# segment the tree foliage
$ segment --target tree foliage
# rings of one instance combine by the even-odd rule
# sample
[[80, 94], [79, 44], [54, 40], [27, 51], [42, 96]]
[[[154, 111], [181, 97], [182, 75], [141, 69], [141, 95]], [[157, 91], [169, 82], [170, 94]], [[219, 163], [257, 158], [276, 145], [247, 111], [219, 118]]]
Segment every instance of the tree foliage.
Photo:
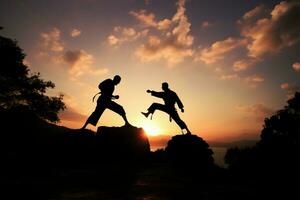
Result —
[[63, 100], [63, 96], [52, 97], [45, 95], [47, 89], [51, 89], [55, 87], [54, 83], [50, 81], [45, 81], [41, 78], [39, 73], [35, 74], [31, 74], [29, 69], [24, 63], [25, 55], [22, 49], [18, 46], [17, 42], [9, 38], [4, 37], [0, 35], [0, 58], [1, 62], [0, 73], [0, 108], [8, 110], [16, 108], [22, 106], [33, 112], [38, 116], [43, 119], [52, 122], [59, 122], [58, 112], [65, 109], [65, 105], [62, 100]]
[[287, 105], [283, 109], [276, 112], [273, 116], [266, 118], [263, 129], [261, 133], [261, 139], [254, 147], [242, 149], [238, 148], [232, 148], [228, 150], [225, 157], [225, 161], [229, 166], [232, 169], [249, 173], [251, 172], [259, 172], [265, 174], [276, 174], [276, 178], [280, 175], [285, 176], [288, 174], [294, 176], [299, 172], [299, 159], [300, 123], [300, 93], [296, 92], [294, 97], [287, 101]]
[[284, 144], [290, 147], [294, 147], [299, 146], [300, 126], [300, 93], [297, 92], [294, 97], [287, 102], [288, 104], [284, 109], [280, 110], [274, 115], [269, 118], [265, 119], [264, 127], [262, 131], [260, 145], [263, 146], [277, 146], [277, 145], [281, 146]]

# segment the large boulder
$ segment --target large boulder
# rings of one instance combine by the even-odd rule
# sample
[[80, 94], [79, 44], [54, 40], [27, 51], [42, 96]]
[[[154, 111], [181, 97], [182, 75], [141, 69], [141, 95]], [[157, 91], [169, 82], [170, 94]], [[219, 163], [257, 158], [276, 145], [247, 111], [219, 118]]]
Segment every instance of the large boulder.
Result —
[[119, 162], [120, 161], [142, 161], [147, 159], [150, 153], [150, 147], [148, 139], [143, 129], [131, 126], [115, 127], [108, 127], [102, 126], [98, 128], [96, 135], [97, 152], [102, 156], [102, 159]]
[[208, 144], [200, 137], [196, 135], [176, 135], [171, 138], [168, 142], [166, 149], [165, 149], [167, 157], [175, 164], [181, 166], [187, 166], [208, 167], [213, 166], [214, 162], [213, 156], [213, 152], [210, 148]]

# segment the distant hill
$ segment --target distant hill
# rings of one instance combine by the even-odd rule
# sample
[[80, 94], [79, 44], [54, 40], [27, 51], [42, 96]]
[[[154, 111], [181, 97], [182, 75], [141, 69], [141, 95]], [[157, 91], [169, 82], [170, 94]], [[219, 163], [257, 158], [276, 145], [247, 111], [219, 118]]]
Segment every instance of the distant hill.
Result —
[[259, 140], [238, 140], [230, 142], [209, 141], [207, 142], [211, 145], [209, 146], [216, 147], [222, 147], [226, 148], [237, 147], [243, 148], [244, 147], [251, 147], [255, 145], [258, 141]]

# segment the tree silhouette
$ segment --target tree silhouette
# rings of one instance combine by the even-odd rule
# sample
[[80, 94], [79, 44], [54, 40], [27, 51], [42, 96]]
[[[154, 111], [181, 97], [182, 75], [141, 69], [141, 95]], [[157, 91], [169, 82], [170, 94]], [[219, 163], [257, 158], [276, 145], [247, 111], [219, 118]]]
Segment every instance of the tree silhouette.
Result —
[[300, 148], [299, 144], [300, 138], [300, 93], [296, 92], [294, 97], [287, 101], [287, 105], [283, 109], [278, 111], [272, 116], [265, 119], [265, 123], [261, 135], [261, 139], [255, 146], [242, 149], [240, 148], [232, 148], [227, 151], [225, 158], [225, 162], [227, 163], [230, 170], [238, 175], [238, 177], [243, 179], [248, 178], [258, 180], [259, 183], [269, 187], [271, 192], [272, 191], [276, 194], [275, 190], [282, 191], [281, 195], [285, 196], [288, 195], [297, 195], [300, 182], [299, 164], [300, 152]]
[[274, 115], [269, 118], [265, 119], [265, 123], [264, 127], [262, 131], [261, 138], [259, 145], [264, 146], [273, 146], [280, 145], [280, 146], [284, 145], [288, 148], [295, 148], [299, 146], [300, 126], [300, 93], [297, 92], [294, 98], [288, 100], [288, 104], [284, 109], [280, 110]]
[[55, 86], [53, 82], [49, 81], [45, 81], [41, 78], [39, 73], [34, 74], [30, 74], [30, 70], [28, 68], [24, 63], [24, 59], [26, 55], [24, 54], [22, 49], [18, 46], [17, 42], [9, 38], [4, 37], [0, 35], [0, 58], [1, 62], [0, 73], [0, 108], [2, 109], [9, 110], [19, 108], [21, 107], [31, 111], [41, 118], [48, 121], [53, 122], [59, 122], [58, 112], [65, 109], [65, 105], [62, 100], [63, 99], [63, 95], [56, 97], [51, 97], [44, 94], [48, 88], [54, 88]]

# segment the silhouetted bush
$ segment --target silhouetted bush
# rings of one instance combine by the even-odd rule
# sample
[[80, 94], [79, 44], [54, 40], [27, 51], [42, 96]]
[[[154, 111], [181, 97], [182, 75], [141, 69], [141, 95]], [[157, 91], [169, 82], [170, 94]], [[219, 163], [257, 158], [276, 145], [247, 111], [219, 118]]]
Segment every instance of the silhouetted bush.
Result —
[[214, 160], [212, 156], [214, 152], [210, 149], [208, 144], [200, 137], [196, 135], [177, 135], [172, 137], [172, 138], [168, 143], [166, 149], [165, 148], [167, 158], [172, 161], [175, 165], [182, 166], [186, 166], [191, 167], [189, 166], [201, 167], [205, 168], [213, 166]]
[[158, 149], [153, 152], [151, 152], [151, 161], [154, 163], [165, 163], [167, 160], [167, 156], [165, 150], [163, 148], [159, 148], [161, 149]]

